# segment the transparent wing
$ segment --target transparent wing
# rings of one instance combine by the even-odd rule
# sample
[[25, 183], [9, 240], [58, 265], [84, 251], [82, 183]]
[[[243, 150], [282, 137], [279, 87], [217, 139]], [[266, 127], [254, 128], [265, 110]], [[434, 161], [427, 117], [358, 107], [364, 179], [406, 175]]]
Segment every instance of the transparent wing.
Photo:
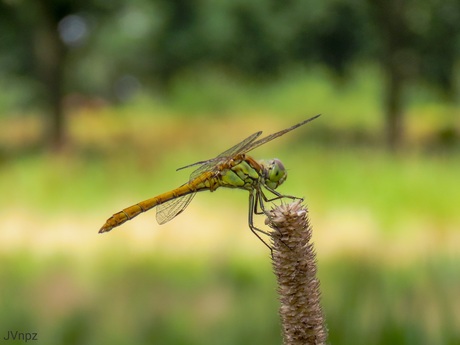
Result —
[[239, 152], [240, 153], [245, 153], [250, 151], [268, 142], [289, 132], [315, 119], [319, 117], [322, 114], [319, 114], [314, 116], [295, 125], [288, 128], [272, 134], [265, 137], [257, 141], [254, 141], [245, 146], [244, 149]]
[[194, 163], [177, 169], [180, 170], [197, 165], [202, 165], [190, 174], [190, 181], [194, 179], [205, 172], [214, 170], [217, 165], [224, 163], [239, 154], [246, 153], [268, 142], [293, 130], [315, 119], [321, 115], [319, 114], [286, 129], [267, 136], [257, 141], [254, 141], [262, 134], [262, 130], [251, 135], [239, 143], [227, 150], [223, 152], [216, 157], [211, 159]]
[[208, 171], [212, 171], [216, 166], [228, 160], [232, 157], [240, 153], [245, 151], [246, 147], [251, 144], [254, 140], [263, 133], [260, 131], [251, 135], [239, 143], [227, 150], [218, 155], [217, 157], [204, 161], [197, 162], [177, 169], [178, 170], [201, 164], [199, 168], [192, 172], [190, 176], [190, 181], [197, 177], [203, 173]]
[[178, 215], [183, 212], [190, 203], [196, 193], [191, 193], [193, 194], [188, 194], [171, 200], [157, 206], [157, 212], [156, 217], [157, 221], [160, 225], [165, 223], [171, 220]]
[[231, 157], [245, 151], [245, 148], [249, 145], [257, 138], [262, 134], [262, 131], [257, 131], [259, 132], [254, 133], [239, 143], [227, 150], [218, 155], [216, 158], [222, 158]]

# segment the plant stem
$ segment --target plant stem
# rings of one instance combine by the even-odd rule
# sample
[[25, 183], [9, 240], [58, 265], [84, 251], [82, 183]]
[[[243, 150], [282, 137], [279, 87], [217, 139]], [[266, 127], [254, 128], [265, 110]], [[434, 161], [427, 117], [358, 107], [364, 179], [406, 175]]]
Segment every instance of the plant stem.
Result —
[[278, 206], [271, 210], [268, 219], [268, 223], [273, 230], [272, 234], [273, 249], [272, 258], [274, 271], [277, 277], [279, 298], [281, 303], [280, 314], [283, 331], [284, 345], [313, 344], [326, 344], [327, 334], [324, 317], [320, 305], [320, 283], [316, 276], [317, 270], [316, 259], [313, 244], [310, 243], [312, 232], [307, 215], [307, 208], [302, 205], [300, 201], [295, 201], [289, 204]]

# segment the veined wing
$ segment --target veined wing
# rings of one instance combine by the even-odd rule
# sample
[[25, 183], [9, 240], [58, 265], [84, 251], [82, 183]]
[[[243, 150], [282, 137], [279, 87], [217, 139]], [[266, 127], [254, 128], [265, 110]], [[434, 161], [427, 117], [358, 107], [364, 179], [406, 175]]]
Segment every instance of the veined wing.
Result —
[[181, 170], [187, 168], [197, 165], [202, 165], [190, 174], [190, 181], [194, 179], [203, 173], [209, 171], [213, 170], [217, 165], [221, 164], [230, 159], [234, 156], [242, 152], [245, 152], [247, 146], [248, 146], [258, 137], [263, 133], [260, 131], [251, 135], [239, 143], [235, 145], [229, 149], [223, 152], [214, 158], [207, 160], [194, 163], [177, 169], [177, 170]]
[[319, 117], [322, 114], [319, 114], [314, 116], [295, 125], [288, 128], [272, 134], [265, 137], [259, 140], [250, 143], [241, 151], [238, 153], [245, 153], [250, 151], [268, 142], [289, 132], [315, 119]]
[[210, 189], [206, 183], [212, 177], [213, 173], [207, 172], [193, 182], [187, 183], [169, 192], [164, 193], [154, 198], [165, 202], [156, 202], [157, 212], [156, 216], [158, 224], [163, 224], [171, 220], [185, 210], [197, 192]]
[[184, 211], [185, 209], [190, 203], [196, 193], [191, 193], [193, 194], [188, 194], [171, 200], [161, 204], [157, 206], [157, 210], [156, 217], [157, 221], [160, 225], [165, 223], [171, 220]]
[[259, 140], [255, 141], [262, 133], [262, 130], [251, 135], [239, 143], [227, 150], [223, 152], [216, 157], [211, 159], [194, 163], [177, 169], [180, 170], [197, 165], [202, 165], [190, 174], [190, 181], [194, 179], [203, 173], [208, 171], [212, 171], [217, 165], [224, 163], [239, 154], [246, 153], [268, 142], [293, 130], [315, 119], [321, 115], [318, 114], [293, 126], [265, 137]]

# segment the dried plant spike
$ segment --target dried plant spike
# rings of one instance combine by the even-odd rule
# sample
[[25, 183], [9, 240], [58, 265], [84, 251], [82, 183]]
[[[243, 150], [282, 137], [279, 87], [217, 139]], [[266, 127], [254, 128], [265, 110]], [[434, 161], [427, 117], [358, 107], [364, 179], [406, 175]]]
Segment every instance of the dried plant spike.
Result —
[[271, 210], [267, 222], [273, 230], [271, 231], [273, 248], [272, 258], [274, 271], [277, 277], [280, 302], [280, 314], [283, 331], [284, 345], [313, 344], [326, 344], [327, 334], [324, 317], [320, 305], [320, 284], [316, 274], [317, 270], [315, 254], [313, 246], [310, 242], [312, 232], [307, 215], [307, 210], [298, 199], [292, 203], [278, 206]]

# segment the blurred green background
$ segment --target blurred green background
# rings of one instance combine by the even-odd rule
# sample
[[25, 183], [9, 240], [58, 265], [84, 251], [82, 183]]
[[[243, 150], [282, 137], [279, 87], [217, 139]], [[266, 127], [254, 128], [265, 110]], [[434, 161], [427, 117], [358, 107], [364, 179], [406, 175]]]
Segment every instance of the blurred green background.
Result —
[[267, 250], [247, 228], [247, 194], [229, 189], [198, 195], [185, 213], [162, 227], [156, 224], [154, 210], [103, 236], [96, 233], [110, 215], [127, 206], [176, 187], [188, 180], [189, 171], [174, 172], [178, 166], [213, 157], [259, 129], [267, 135], [321, 112], [321, 118], [252, 152], [255, 158], [279, 157], [290, 173], [280, 192], [305, 197], [310, 213], [322, 289], [322, 303], [332, 344], [460, 344], [460, 182], [460, 110], [459, 106], [460, 8], [458, 1], [363, 1], [341, 0], [276, 2], [271, 0], [243, 1], [136, 0], [132, 1], [0, 0], [0, 319], [0, 344], [19, 343], [5, 338], [9, 331], [36, 333], [41, 344], [281, 344], [276, 285]]

